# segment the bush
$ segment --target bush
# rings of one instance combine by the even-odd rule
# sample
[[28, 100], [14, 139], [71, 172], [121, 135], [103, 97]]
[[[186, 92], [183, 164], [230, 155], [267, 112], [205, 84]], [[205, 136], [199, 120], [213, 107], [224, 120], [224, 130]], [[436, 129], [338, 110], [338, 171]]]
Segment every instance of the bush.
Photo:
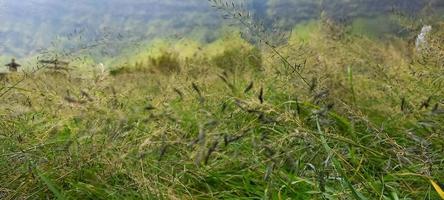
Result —
[[239, 48], [234, 48], [228, 49], [224, 51], [220, 54], [212, 58], [211, 63], [215, 66], [221, 69], [232, 72], [239, 71], [243, 71], [252, 69], [254, 70], [258, 70], [262, 68], [262, 56], [260, 50], [257, 48], [246, 49], [246, 48], [241, 47]]
[[163, 74], [179, 73], [181, 68], [180, 61], [177, 54], [165, 51], [163, 51], [160, 56], [156, 57], [152, 57], [148, 60], [151, 66], [154, 70]]

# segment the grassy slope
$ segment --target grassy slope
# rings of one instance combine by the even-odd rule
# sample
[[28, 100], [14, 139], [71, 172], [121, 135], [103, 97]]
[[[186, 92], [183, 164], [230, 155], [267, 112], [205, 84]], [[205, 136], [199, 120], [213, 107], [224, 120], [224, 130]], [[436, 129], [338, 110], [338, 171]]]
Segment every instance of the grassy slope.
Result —
[[[363, 37], [338, 35], [336, 38], [328, 27], [311, 24], [311, 35], [302, 29], [303, 37], [293, 37], [289, 45], [282, 49], [292, 63], [307, 63], [301, 73], [309, 80], [315, 80], [317, 86], [311, 91], [284, 65], [267, 51], [263, 53], [263, 69], [259, 71], [232, 66], [249, 65], [238, 54], [243, 51], [252, 52], [250, 47], [236, 47], [236, 42], [221, 56], [202, 53], [189, 59], [181, 58], [181, 72], [167, 75], [156, 73], [156, 69], [142, 70], [149, 62], [114, 76], [102, 76], [97, 72], [94, 78], [65, 77], [59, 74], [39, 73], [27, 78], [15, 89], [0, 98], [0, 197], [7, 199], [29, 198], [112, 199], [288, 199], [350, 199], [361, 195], [371, 199], [405, 199], [439, 198], [428, 182], [430, 178], [443, 181], [443, 118], [442, 112], [444, 95], [442, 89], [444, 83], [442, 41], [434, 40], [434, 47], [424, 59], [408, 51], [413, 47], [397, 39], [389, 44]], [[420, 105], [431, 96], [430, 107], [419, 109]], [[5, 85], [13, 84], [22, 75], [13, 75]], [[258, 97], [262, 88], [265, 101], [261, 104]], [[223, 72], [220, 68], [228, 70], [223, 81], [219, 76]], [[251, 91], [243, 92], [252, 80], [253, 84]], [[435, 103], [439, 108], [432, 112]]]

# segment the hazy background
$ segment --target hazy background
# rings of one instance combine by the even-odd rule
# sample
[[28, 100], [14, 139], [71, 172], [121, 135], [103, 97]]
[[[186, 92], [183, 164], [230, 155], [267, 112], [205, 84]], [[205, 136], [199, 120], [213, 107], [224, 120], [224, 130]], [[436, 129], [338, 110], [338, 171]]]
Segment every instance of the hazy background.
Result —
[[[33, 55], [45, 48], [58, 45], [67, 49], [71, 43], [91, 44], [95, 41], [104, 40], [108, 42], [121, 43], [132, 41], [150, 40], [159, 37], [190, 37], [199, 41], [208, 42], [217, 38], [222, 24], [221, 15], [216, 10], [211, 8], [208, 0], [74, 0], [2, 0], [0, 4], [0, 56], [8, 56], [23, 57]], [[408, 0], [317, 0], [253, 0], [239, 1], [234, 3], [242, 3], [264, 22], [279, 24], [282, 29], [290, 29], [300, 22], [318, 17], [323, 10], [327, 15], [340, 21], [347, 22], [357, 17], [373, 18], [378, 15], [390, 13], [395, 10], [414, 15], [427, 5], [435, 7], [443, 6], [444, 1]]]

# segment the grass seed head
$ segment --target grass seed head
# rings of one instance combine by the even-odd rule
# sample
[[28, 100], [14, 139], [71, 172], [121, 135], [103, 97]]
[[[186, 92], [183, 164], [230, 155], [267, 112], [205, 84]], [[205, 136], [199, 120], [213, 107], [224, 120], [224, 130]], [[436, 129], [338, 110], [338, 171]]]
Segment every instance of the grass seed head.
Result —
[[258, 99], [262, 105], [264, 102], [264, 91], [262, 87], [261, 87], [259, 92]]
[[254, 83], [252, 80], [246, 88], [245, 87], [244, 93], [246, 94], [253, 89], [254, 85]]

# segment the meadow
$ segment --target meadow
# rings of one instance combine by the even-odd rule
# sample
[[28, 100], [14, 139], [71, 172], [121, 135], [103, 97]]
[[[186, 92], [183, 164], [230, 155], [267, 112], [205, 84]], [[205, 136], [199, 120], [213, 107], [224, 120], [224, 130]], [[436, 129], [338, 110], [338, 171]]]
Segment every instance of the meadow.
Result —
[[427, 48], [417, 51], [413, 42], [406, 37], [379, 38], [350, 33], [350, 29], [334, 25], [329, 20], [312, 22], [296, 28], [285, 45], [274, 46], [270, 44], [252, 45], [237, 34], [230, 34], [210, 44], [187, 41], [163, 44], [150, 55], [135, 55], [116, 67], [103, 71], [94, 66], [80, 72], [53, 71], [43, 68], [36, 72], [10, 74], [0, 81], [0, 199], [392, 199], [443, 199], [440, 183], [444, 181], [444, 24], [437, 23], [429, 36]]

